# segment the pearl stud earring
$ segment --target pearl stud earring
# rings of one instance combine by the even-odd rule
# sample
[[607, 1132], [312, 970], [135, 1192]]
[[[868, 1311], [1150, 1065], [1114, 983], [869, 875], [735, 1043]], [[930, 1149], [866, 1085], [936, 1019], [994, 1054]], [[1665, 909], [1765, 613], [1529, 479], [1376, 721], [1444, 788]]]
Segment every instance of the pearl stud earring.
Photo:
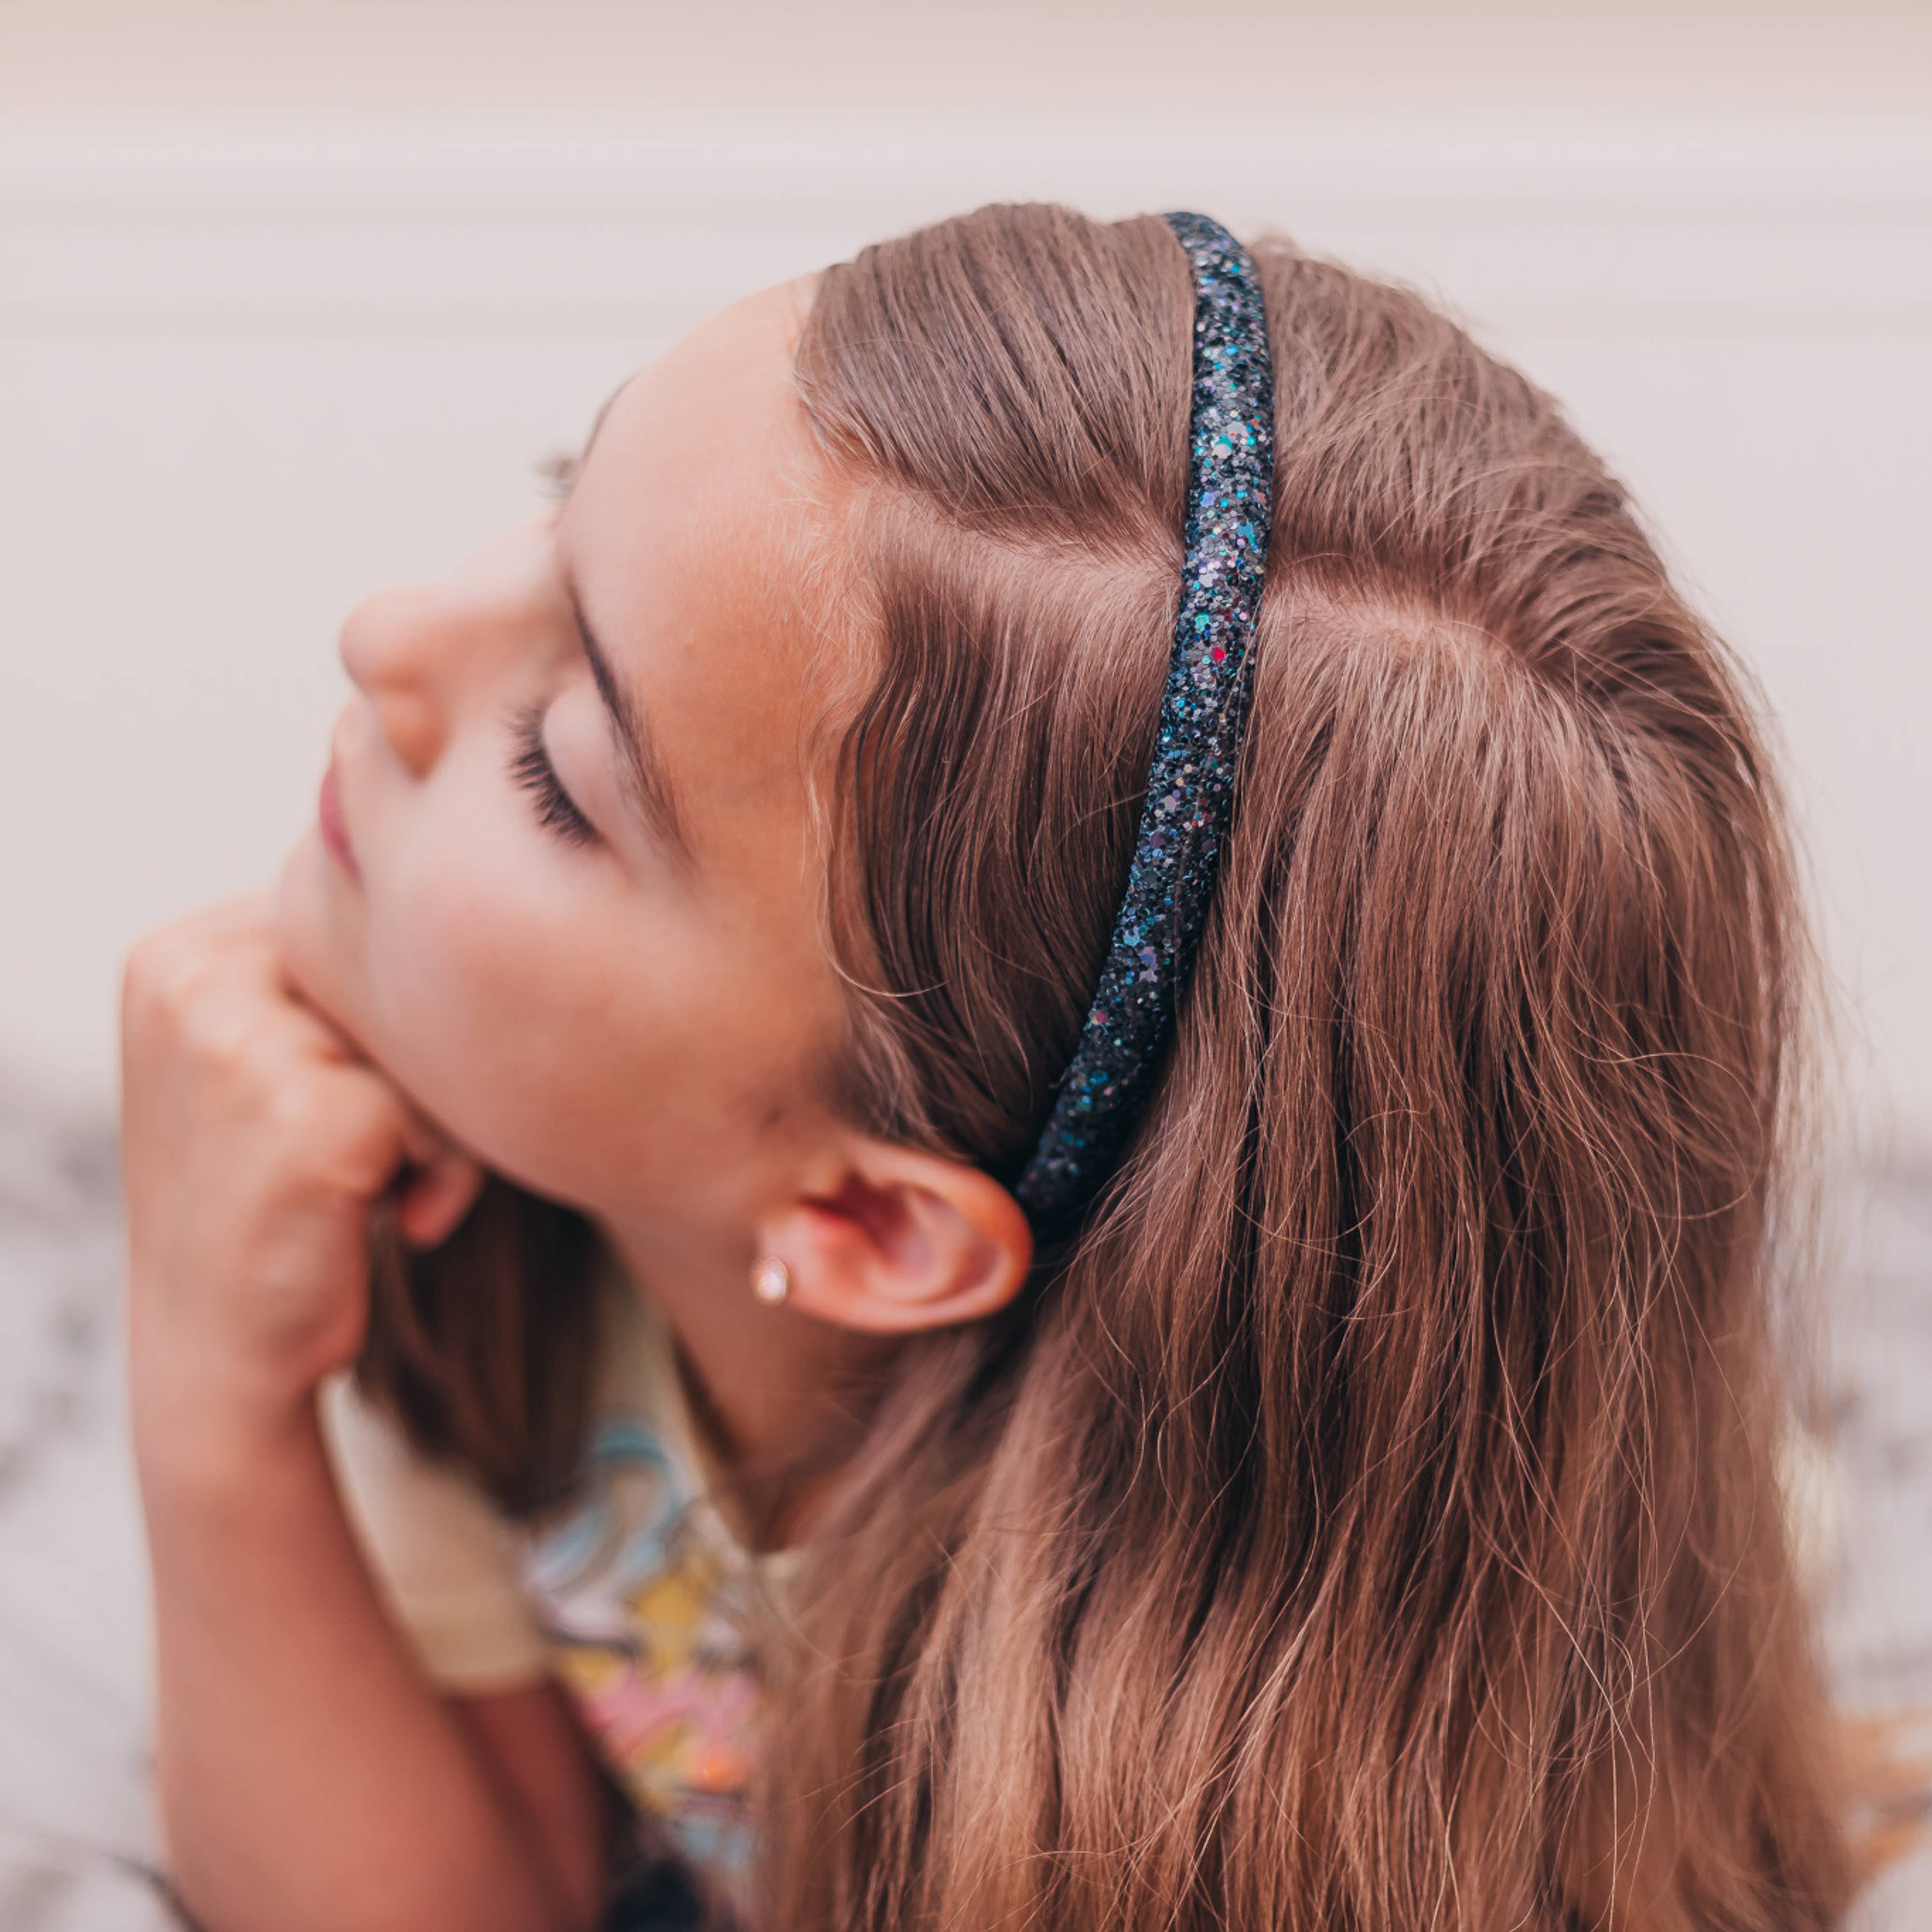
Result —
[[777, 1306], [787, 1300], [790, 1287], [790, 1269], [784, 1260], [773, 1255], [759, 1257], [751, 1270], [751, 1286], [756, 1298], [767, 1306]]

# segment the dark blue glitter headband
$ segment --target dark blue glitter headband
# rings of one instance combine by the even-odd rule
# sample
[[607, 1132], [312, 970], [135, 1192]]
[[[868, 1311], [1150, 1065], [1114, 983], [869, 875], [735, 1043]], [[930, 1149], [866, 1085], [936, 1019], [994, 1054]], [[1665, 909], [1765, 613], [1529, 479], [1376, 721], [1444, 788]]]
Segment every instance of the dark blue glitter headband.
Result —
[[1250, 688], [1249, 648], [1262, 596], [1270, 517], [1273, 471], [1273, 374], [1262, 290], [1248, 252], [1220, 225], [1198, 214], [1174, 213], [1166, 218], [1190, 257], [1196, 290], [1189, 479], [1183, 585], [1156, 741], [1126, 887], [1095, 998], [1051, 1115], [1015, 1191], [1037, 1232], [1060, 1232], [1086, 1208], [1108, 1173], [1150, 1094], [1198, 945], [1228, 831]]

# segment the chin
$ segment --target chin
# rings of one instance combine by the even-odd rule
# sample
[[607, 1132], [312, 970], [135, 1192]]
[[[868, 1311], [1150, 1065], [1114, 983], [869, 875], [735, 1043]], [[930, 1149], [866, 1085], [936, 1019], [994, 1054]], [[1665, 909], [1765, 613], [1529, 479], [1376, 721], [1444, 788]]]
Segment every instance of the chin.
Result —
[[422, 1040], [405, 1028], [401, 1036], [418, 1050], [398, 1057], [386, 1050], [386, 1028], [371, 1024], [372, 1010], [380, 1010], [369, 986], [365, 958], [365, 905], [359, 889], [346, 878], [314, 826], [290, 850], [274, 893], [274, 917], [284, 970], [295, 992], [340, 1033], [420, 1111], [484, 1160], [486, 1164], [520, 1180], [514, 1162], [494, 1161], [461, 1130], [476, 1095], [446, 1091], [448, 1069], [422, 1060]]
[[312, 826], [293, 848], [284, 863], [274, 894], [274, 916], [284, 968], [301, 997], [366, 1049], [348, 992], [341, 881], [318, 830]]

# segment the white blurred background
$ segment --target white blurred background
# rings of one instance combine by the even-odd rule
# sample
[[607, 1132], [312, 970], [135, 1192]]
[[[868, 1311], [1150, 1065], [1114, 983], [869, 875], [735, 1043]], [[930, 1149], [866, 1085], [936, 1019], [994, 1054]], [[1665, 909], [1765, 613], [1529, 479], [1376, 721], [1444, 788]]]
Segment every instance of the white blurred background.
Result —
[[1932, 441], [1932, 6], [1924, 0], [1634, 0], [1592, 8], [1521, 0], [1376, 0], [1316, 6], [1259, 0], [1005, 0], [983, 6], [535, 1], [0, 0], [0, 1071], [89, 1108], [111, 1094], [116, 962], [136, 931], [197, 901], [266, 878], [310, 810], [338, 684], [333, 635], [356, 598], [393, 578], [437, 571], [533, 502], [532, 462], [577, 439], [614, 383], [715, 304], [920, 220], [997, 197], [1060, 196], [1100, 214], [1190, 204], [1420, 281], [1559, 395], [1634, 486], [1702, 602], [1760, 673], [1790, 752], [1870, 1153], [1911, 1164], [1932, 1148], [1931, 621], [1925, 599]]
[[[1761, 677], [1801, 803], [1863, 1141], [1844, 1239], [1827, 1256], [1828, 1450], [1804, 1497], [1834, 1690], [1853, 1712], [1932, 1714], [1932, 0], [1029, 0], [826, 7], [747, 0], [0, 0], [0, 1926], [8, 1932], [175, 1932], [150, 1830], [145, 1577], [113, 1340], [118, 1250], [110, 1118], [118, 959], [136, 932], [205, 898], [266, 880], [309, 814], [340, 686], [332, 643], [346, 610], [386, 580], [437, 571], [536, 502], [535, 462], [577, 440], [615, 382], [714, 305], [914, 223], [994, 198], [1059, 196], [1101, 214], [1190, 205], [1420, 282], [1559, 395], [1634, 487], [1696, 595]], [[1932, 1840], [1870, 1897], [1860, 1932], [1932, 1927]]]

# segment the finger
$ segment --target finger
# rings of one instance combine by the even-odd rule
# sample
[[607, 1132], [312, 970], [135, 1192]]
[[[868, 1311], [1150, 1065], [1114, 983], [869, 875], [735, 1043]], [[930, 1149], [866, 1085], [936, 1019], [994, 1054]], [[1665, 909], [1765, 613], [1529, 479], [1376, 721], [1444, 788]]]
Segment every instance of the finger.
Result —
[[407, 1169], [398, 1196], [398, 1221], [406, 1239], [418, 1246], [435, 1246], [447, 1238], [470, 1210], [486, 1178], [482, 1166], [444, 1132], [399, 1094], [400, 1131]]
[[412, 1172], [403, 1188], [398, 1207], [398, 1223], [406, 1241], [418, 1248], [434, 1248], [448, 1239], [466, 1216], [482, 1190], [486, 1175], [476, 1160], [453, 1148], [447, 1148], [436, 1159]]
[[253, 892], [215, 903], [190, 914], [179, 922], [179, 928], [209, 940], [239, 938], [254, 942], [272, 932], [272, 902], [266, 893]]
[[367, 1068], [365, 1077], [374, 1076], [388, 1096], [396, 1111], [396, 1131], [404, 1161], [411, 1167], [427, 1171], [449, 1157], [468, 1157], [452, 1136], [432, 1120], [378, 1067]]

